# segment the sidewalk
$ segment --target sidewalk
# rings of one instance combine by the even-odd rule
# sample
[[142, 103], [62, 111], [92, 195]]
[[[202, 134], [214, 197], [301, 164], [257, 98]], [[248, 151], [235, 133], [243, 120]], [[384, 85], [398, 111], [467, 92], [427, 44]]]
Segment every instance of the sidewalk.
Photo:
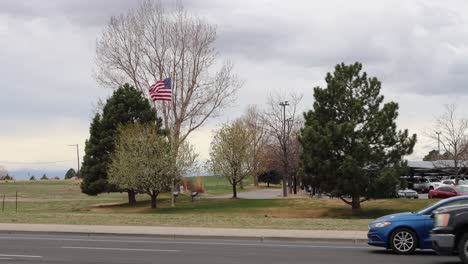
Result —
[[125, 235], [154, 236], [174, 239], [193, 238], [201, 239], [205, 238], [218, 239], [244, 239], [264, 241], [286, 240], [295, 241], [337, 241], [363, 243], [367, 241], [367, 231], [348, 231], [304, 230], [286, 230], [264, 229], [242, 229], [220, 228], [198, 228], [176, 227], [131, 226], [118, 226], [64, 225], [34, 224], [8, 224], [0, 223], [0, 233], [30, 233], [28, 232], [51, 234], [74, 234], [97, 235], [102, 234]]

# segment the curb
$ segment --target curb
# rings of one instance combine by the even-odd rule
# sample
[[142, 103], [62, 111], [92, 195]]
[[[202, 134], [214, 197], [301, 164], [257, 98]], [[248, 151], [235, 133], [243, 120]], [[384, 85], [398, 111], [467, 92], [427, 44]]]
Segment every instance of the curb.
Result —
[[367, 243], [368, 239], [358, 238], [317, 237], [290, 237], [256, 236], [239, 236], [217, 235], [203, 235], [159, 234], [124, 233], [93, 232], [79, 231], [31, 231], [9, 230], [0, 230], [0, 235], [5, 234], [33, 234], [56, 235], [73, 235], [90, 237], [105, 236], [116, 236], [127, 237], [132, 236], [149, 238], [153, 238], [175, 240], [189, 240], [193, 239], [214, 240], [241, 240], [256, 241], [261, 243], [276, 242], [319, 242], [342, 243], [347, 243], [360, 244]]

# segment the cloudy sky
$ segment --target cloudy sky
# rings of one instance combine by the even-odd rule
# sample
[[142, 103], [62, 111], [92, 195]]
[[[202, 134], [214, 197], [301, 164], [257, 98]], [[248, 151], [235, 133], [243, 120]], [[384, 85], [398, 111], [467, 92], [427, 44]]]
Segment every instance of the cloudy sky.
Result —
[[[444, 104], [457, 103], [460, 116], [468, 114], [465, 102], [468, 92], [468, 17], [468, 1], [408, 1], [345, 1], [284, 1], [250, 0], [238, 1], [193, 0], [182, 1], [188, 10], [219, 26], [217, 44], [221, 59], [228, 59], [235, 63], [237, 75], [246, 82], [239, 92], [237, 101], [226, 115], [210, 122], [191, 137], [203, 159], [207, 157], [210, 139], [210, 131], [220, 123], [236, 117], [250, 104], [264, 106], [268, 93], [293, 91], [304, 94], [301, 109], [310, 109], [313, 102], [312, 90], [314, 86], [323, 85], [323, 78], [337, 63], [361, 61], [368, 74], [379, 78], [383, 83], [383, 93], [387, 100], [397, 101], [400, 105], [399, 126], [419, 135], [419, 141], [410, 159], [417, 160], [436, 146], [421, 133], [431, 128], [435, 116], [442, 112]], [[95, 47], [96, 40], [111, 16], [120, 14], [139, 5], [137, 0], [2, 0], [0, 4], [0, 144], [0, 164], [20, 175], [30, 170], [55, 172], [76, 166], [75, 149], [68, 144], [80, 144], [82, 156], [84, 142], [88, 135], [89, 123], [99, 97], [104, 100], [112, 91], [99, 86], [93, 78]], [[174, 6], [175, 2], [165, 0], [167, 6]]]

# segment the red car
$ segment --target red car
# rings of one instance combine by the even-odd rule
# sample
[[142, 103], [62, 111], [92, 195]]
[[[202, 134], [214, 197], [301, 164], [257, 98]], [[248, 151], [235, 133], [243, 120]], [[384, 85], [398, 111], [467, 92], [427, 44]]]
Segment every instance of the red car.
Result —
[[429, 199], [434, 198], [447, 198], [457, 196], [468, 195], [468, 187], [464, 186], [442, 186], [434, 190], [429, 191], [428, 197]]

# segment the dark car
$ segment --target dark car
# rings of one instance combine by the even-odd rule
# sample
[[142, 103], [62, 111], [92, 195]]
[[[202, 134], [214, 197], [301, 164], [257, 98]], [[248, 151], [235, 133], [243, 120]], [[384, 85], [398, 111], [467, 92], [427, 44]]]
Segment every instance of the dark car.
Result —
[[444, 255], [458, 253], [459, 256], [463, 263], [468, 263], [468, 205], [458, 205], [454, 206], [445, 207], [435, 211], [433, 215], [434, 223], [434, 227], [431, 232], [431, 238], [434, 250], [438, 253]]
[[430, 238], [430, 232], [433, 226], [433, 220], [431, 217], [432, 212], [435, 210], [443, 207], [464, 204], [468, 204], [468, 196], [458, 196], [452, 198], [446, 199], [438, 202], [418, 212], [414, 213], [409, 212], [389, 215], [381, 217], [369, 223], [368, 242], [369, 245], [387, 248], [398, 254], [411, 254], [416, 248], [425, 249], [432, 249], [432, 244]]

